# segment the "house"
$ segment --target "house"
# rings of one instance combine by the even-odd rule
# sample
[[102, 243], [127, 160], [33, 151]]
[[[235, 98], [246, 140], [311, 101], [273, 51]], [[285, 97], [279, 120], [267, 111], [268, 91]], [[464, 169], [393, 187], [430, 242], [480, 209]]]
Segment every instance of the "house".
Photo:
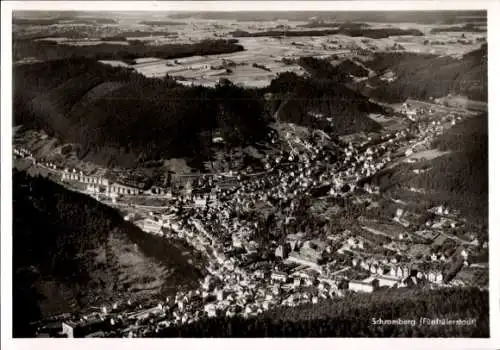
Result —
[[354, 281], [349, 281], [348, 288], [348, 289], [353, 291], [356, 292], [361, 292], [370, 293], [374, 291], [375, 289], [375, 284], [370, 282], [357, 281], [353, 280]]
[[427, 277], [428, 281], [436, 283], [442, 283], [443, 279], [443, 275], [442, 272], [436, 271], [430, 271], [427, 275]]
[[160, 222], [153, 219], [147, 218], [139, 222], [137, 222], [140, 228], [144, 231], [150, 233], [160, 234], [162, 229], [163, 223], [160, 219]]
[[274, 281], [276, 281], [284, 283], [288, 280], [288, 276], [285, 272], [277, 271], [273, 271], [271, 274], [271, 279]]
[[207, 198], [205, 197], [198, 196], [194, 198], [194, 206], [200, 208], [202, 208], [206, 206], [207, 204]]
[[295, 287], [299, 287], [301, 284], [301, 278], [299, 277], [295, 277], [293, 283], [293, 284]]
[[208, 317], [212, 318], [217, 316], [217, 312], [215, 304], [212, 303], [210, 304], [205, 305], [204, 310], [206, 313]]
[[90, 334], [101, 331], [106, 330], [110, 324], [106, 321], [100, 318], [93, 318], [90, 320], [86, 320], [80, 323], [69, 321], [64, 321], [62, 324], [62, 334], [69, 338], [77, 338], [84, 337]]
[[287, 258], [291, 250], [291, 248], [290, 244], [283, 244], [279, 246], [278, 246], [275, 251], [275, 256], [280, 258], [285, 259]]
[[397, 275], [396, 270], [397, 269], [393, 266], [390, 267], [389, 275], [393, 277], [395, 277]]
[[396, 277], [400, 277], [405, 278], [409, 276], [409, 268], [406, 266], [397, 266], [396, 271]]
[[396, 218], [401, 218], [401, 217], [403, 214], [403, 209], [399, 208], [398, 208], [396, 212]]
[[62, 333], [64, 336], [65, 334], [67, 338], [74, 338], [74, 330], [76, 326], [76, 324], [72, 322], [62, 322]]
[[402, 281], [400, 280], [402, 279], [397, 277], [384, 275], [385, 276], [377, 276], [378, 283], [380, 287], [385, 286], [387, 286], [391, 288], [398, 285]]
[[242, 246], [243, 246], [241, 237], [239, 235], [233, 234], [232, 237], [232, 241], [233, 247], [238, 248], [242, 248]]

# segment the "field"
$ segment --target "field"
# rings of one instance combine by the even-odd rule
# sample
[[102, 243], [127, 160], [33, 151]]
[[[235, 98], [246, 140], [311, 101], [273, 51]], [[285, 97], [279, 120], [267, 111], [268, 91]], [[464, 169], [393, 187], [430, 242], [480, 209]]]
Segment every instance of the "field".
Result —
[[429, 149], [431, 150], [427, 150], [416, 153], [414, 153], [409, 157], [407, 157], [411, 159], [424, 160], [431, 160], [447, 154], [451, 152], [441, 151], [437, 149]]
[[[116, 66], [129, 67], [148, 77], [161, 77], [167, 74], [173, 77], [177, 77], [182, 82], [189, 84], [193, 83], [212, 87], [220, 78], [226, 78], [237, 84], [252, 87], [260, 87], [267, 86], [276, 75], [282, 72], [293, 72], [299, 75], [305, 74], [303, 70], [298, 64], [286, 64], [282, 62], [282, 57], [290, 57], [305, 56], [309, 54], [318, 55], [324, 55], [326, 50], [299, 50], [285, 41], [267, 38], [245, 38], [239, 41], [245, 47], [245, 51], [236, 53], [205, 56], [195, 56], [184, 59], [170, 60], [157, 59], [147, 57], [136, 60], [136, 64], [128, 65], [121, 61], [114, 61], [106, 60], [100, 62]], [[254, 66], [255, 63], [269, 70]]]

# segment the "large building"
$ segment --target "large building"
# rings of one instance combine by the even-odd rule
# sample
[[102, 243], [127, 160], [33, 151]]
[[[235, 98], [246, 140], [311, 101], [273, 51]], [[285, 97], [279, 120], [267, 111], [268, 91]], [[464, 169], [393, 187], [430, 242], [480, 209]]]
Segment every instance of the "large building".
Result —
[[354, 281], [349, 281], [348, 288], [350, 290], [351, 290], [355, 292], [362, 292], [369, 293], [373, 292], [376, 288], [376, 284], [372, 282], [357, 281], [353, 280]]

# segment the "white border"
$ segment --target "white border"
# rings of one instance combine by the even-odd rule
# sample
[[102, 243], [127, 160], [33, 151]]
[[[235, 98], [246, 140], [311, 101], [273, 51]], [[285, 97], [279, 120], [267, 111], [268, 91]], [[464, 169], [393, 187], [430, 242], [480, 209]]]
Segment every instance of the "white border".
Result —
[[120, 12], [129, 11], [187, 11], [191, 12], [218, 11], [228, 12], [235, 11], [352, 11], [385, 11], [406, 10], [410, 11], [421, 10], [482, 10], [490, 7], [495, 0], [479, 0], [475, 1], [459, 0], [453, 0], [389, 1], [385, 0], [347, 1], [309, 1], [304, 1], [8, 1], [6, 7], [22, 10], [67, 11], [75, 10], [86, 11], [116, 11]]
[[[305, 347], [319, 349], [337, 347], [354, 349], [361, 348], [376, 349], [399, 348], [403, 347], [411, 349], [494, 349], [500, 347], [500, 280], [500, 263], [498, 254], [500, 219], [500, 183], [496, 180], [500, 178], [500, 155], [494, 151], [496, 147], [496, 133], [500, 131], [500, 111], [496, 98], [500, 89], [498, 82], [500, 70], [499, 34], [500, 4], [498, 0], [482, 1], [433, 1], [230, 1], [174, 1], [170, 2], [102, 1], [17, 1], [1, 2], [1, 79], [1, 192], [1, 299], [1, 349], [67, 349], [112, 348], [135, 349], [142, 347], [149, 349], [180, 348], [248, 349], [281, 347], [289, 349], [301, 349]], [[400, 10], [488, 10], [488, 56], [489, 119], [489, 125], [490, 239], [490, 339], [457, 339], [449, 338], [427, 339], [340, 338], [328, 339], [171, 339], [166, 340], [148, 339], [129, 339], [125, 340], [95, 339], [68, 340], [56, 339], [12, 339], [12, 327], [11, 323], [12, 307], [11, 283], [12, 209], [11, 203], [12, 135], [11, 120], [12, 90], [11, 13], [15, 10], [41, 10], [120, 11], [261, 11], [318, 11], [335, 10], [339, 11]]]

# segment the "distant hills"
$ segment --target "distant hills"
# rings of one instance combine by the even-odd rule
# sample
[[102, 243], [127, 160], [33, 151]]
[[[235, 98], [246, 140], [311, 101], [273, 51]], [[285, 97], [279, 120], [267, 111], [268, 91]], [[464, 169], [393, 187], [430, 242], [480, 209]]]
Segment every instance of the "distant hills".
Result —
[[222, 12], [218, 11], [182, 12], [170, 15], [173, 18], [193, 18], [229, 20], [230, 19], [242, 21], [274, 21], [278, 20], [301, 21], [317, 21], [319, 20], [328, 21], [377, 22], [400, 23], [414, 23], [433, 24], [438, 23], [445, 24], [462, 23], [465, 21], [481, 21], [486, 22], [486, 11], [477, 10], [475, 11], [455, 11], [451, 10], [435, 11], [386, 11], [383, 10], [379, 11], [244, 11]]
[[148, 25], [152, 25], [152, 26], [156, 25], [161, 26], [171, 26], [184, 25], [187, 23], [173, 21], [163, 20], [157, 20], [149, 21], [151, 20], [147, 20], [139, 22], [139, 24]]

